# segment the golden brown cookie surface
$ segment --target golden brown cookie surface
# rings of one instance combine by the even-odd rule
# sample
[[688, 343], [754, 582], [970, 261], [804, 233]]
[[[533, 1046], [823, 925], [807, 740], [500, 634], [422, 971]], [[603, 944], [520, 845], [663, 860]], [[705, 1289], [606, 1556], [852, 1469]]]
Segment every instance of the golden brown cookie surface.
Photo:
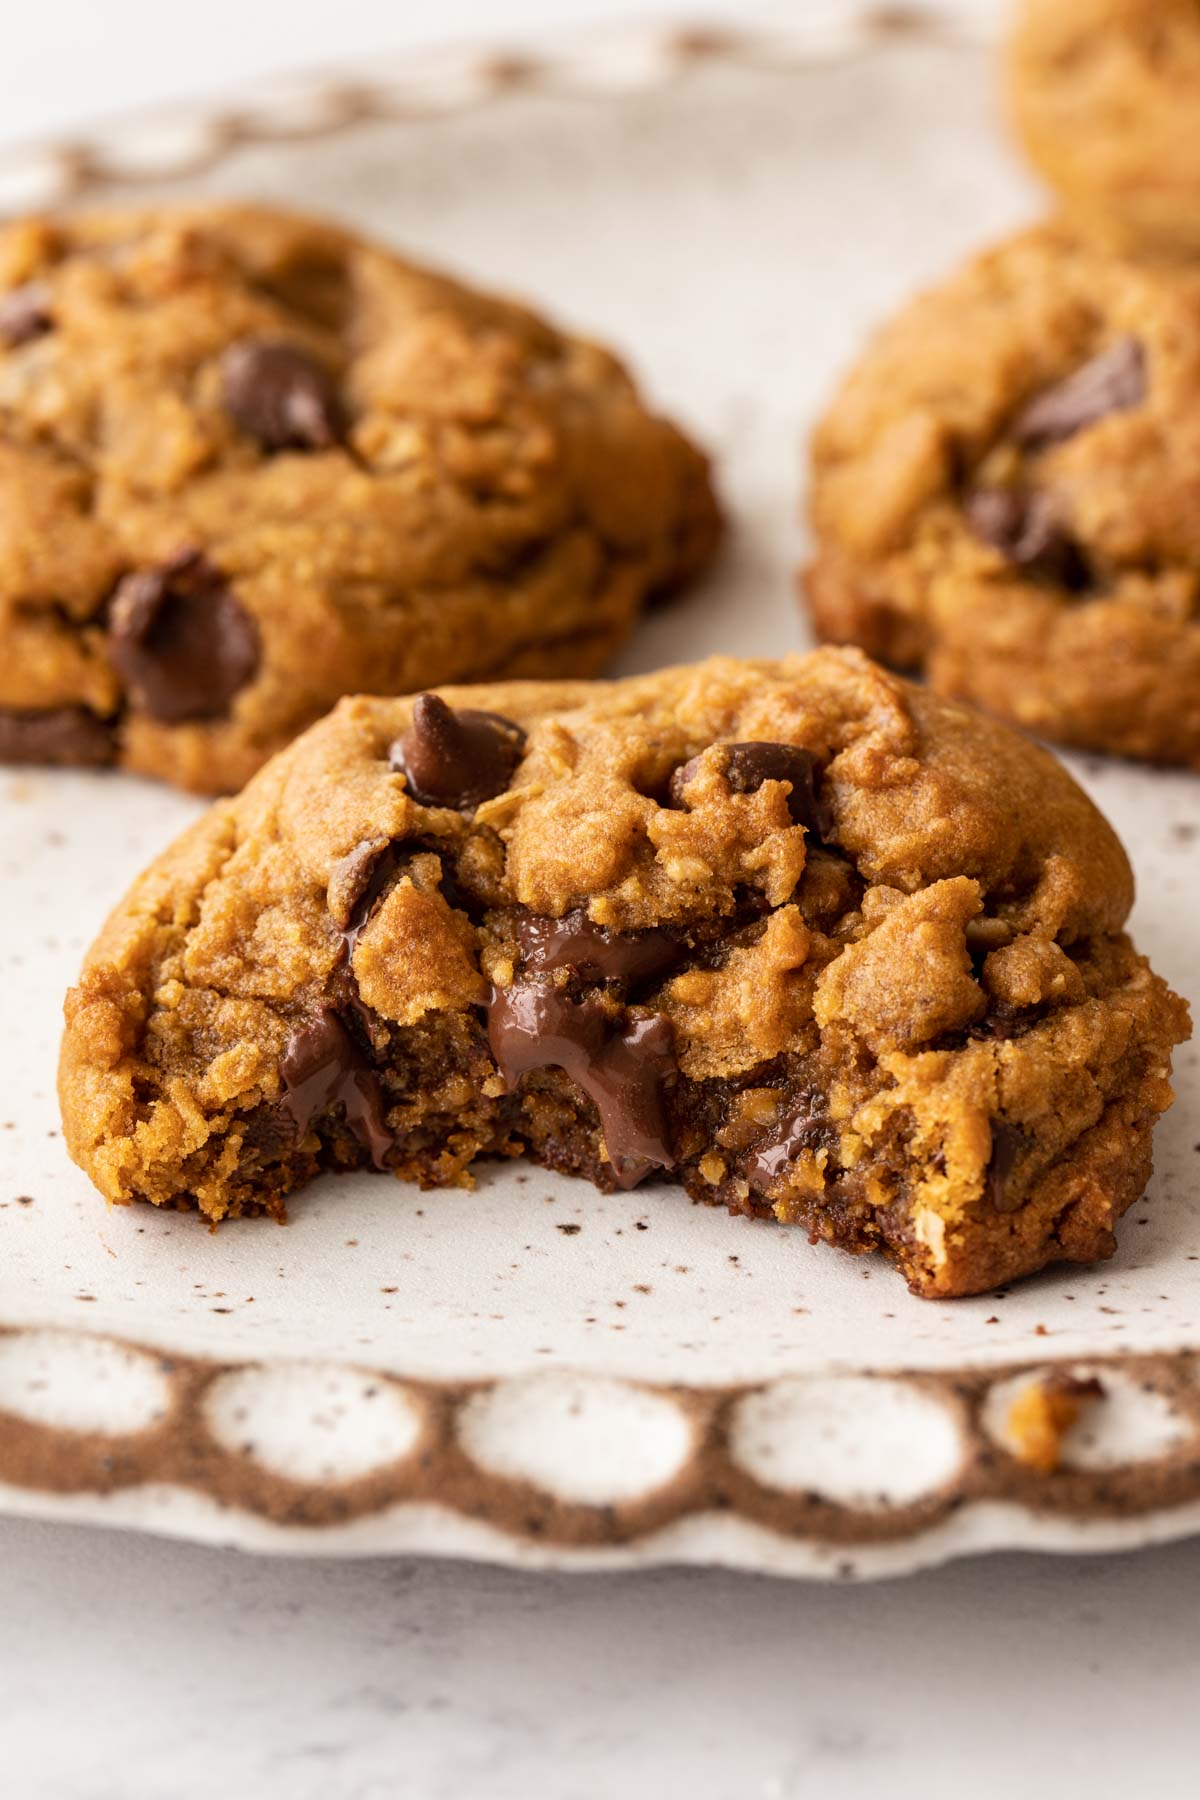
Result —
[[1148, 1179], [1152, 1123], [1169, 1103], [1170, 1047], [1187, 1032], [1186, 1011], [1122, 935], [1133, 889], [1127, 860], [1109, 827], [1054, 759], [1003, 727], [890, 676], [853, 651], [827, 651], [778, 663], [711, 662], [611, 684], [504, 684], [406, 700], [353, 698], [276, 758], [237, 799], [220, 803], [144, 874], [106, 924], [68, 1001], [60, 1084], [68, 1148], [110, 1200], [197, 1204], [210, 1218], [281, 1209], [285, 1195], [323, 1168], [381, 1166], [430, 1186], [461, 1181], [476, 1158], [522, 1154], [610, 1187], [672, 1177], [698, 1198], [803, 1227], [851, 1250], [885, 1249], [919, 1293], [972, 1292], [1055, 1261], [1110, 1255], [1115, 1223]]
[[1039, 733], [1069, 744], [1200, 768], [1200, 273], [1132, 263], [1087, 244], [1065, 227], [1050, 225], [1019, 235], [977, 258], [943, 285], [919, 297], [878, 334], [844, 384], [813, 439], [812, 517], [817, 543], [806, 586], [818, 631], [833, 641], [855, 642], [898, 666], [923, 667], [936, 688], [971, 699]]
[[404, 692], [441, 681], [509, 674], [592, 674], [621, 642], [647, 599], [691, 575], [712, 554], [719, 527], [703, 458], [669, 424], [648, 414], [626, 373], [605, 351], [560, 333], [522, 308], [479, 295], [323, 223], [244, 206], [19, 221], [0, 234], [0, 759], [119, 764], [203, 791], [230, 790], [345, 692]]
[[1200, 9], [1193, 0], [1021, 0], [1011, 46], [1009, 73], [1011, 107], [1019, 133], [1034, 162], [1083, 223], [1117, 245], [1188, 257], [1200, 253]]

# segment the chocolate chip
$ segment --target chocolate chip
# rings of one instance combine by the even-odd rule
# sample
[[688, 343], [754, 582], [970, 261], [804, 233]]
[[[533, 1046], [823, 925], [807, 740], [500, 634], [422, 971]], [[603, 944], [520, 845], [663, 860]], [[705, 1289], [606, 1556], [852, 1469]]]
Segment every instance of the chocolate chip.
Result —
[[822, 1100], [817, 1091], [805, 1089], [798, 1094], [790, 1108], [756, 1148], [746, 1167], [746, 1177], [757, 1190], [764, 1191], [788, 1166], [802, 1150], [835, 1147], [836, 1136], [825, 1112]]
[[1034, 579], [1041, 579], [1078, 593], [1090, 583], [1090, 571], [1081, 549], [1058, 519], [1052, 498], [1041, 491], [985, 487], [975, 489], [966, 499], [965, 512], [968, 523], [977, 536], [999, 552], [1013, 566]]
[[326, 449], [343, 439], [345, 424], [337, 392], [330, 375], [308, 351], [294, 343], [245, 340], [232, 343], [221, 359], [223, 404], [238, 426], [268, 449]]
[[411, 853], [411, 847], [382, 838], [363, 841], [333, 866], [328, 887], [328, 898], [331, 916], [345, 939], [351, 954], [380, 897], [403, 862]]
[[116, 588], [109, 614], [109, 656], [136, 704], [160, 722], [172, 724], [225, 716], [236, 693], [254, 677], [259, 663], [259, 641], [255, 623], [230, 590], [223, 575], [200, 553], [189, 549], [160, 567], [130, 574]]
[[371, 1157], [374, 1167], [384, 1169], [386, 1153], [396, 1142], [386, 1123], [378, 1079], [352, 1040], [344, 1024], [332, 1009], [324, 1008], [292, 1029], [279, 1064], [284, 1090], [281, 1104], [303, 1137], [315, 1117], [339, 1104], [344, 1108], [346, 1124]]
[[525, 734], [518, 725], [496, 714], [472, 709], [454, 710], [436, 694], [420, 694], [413, 705], [412, 724], [390, 748], [391, 766], [405, 776], [409, 792], [419, 804], [469, 810], [506, 789], [523, 753]]
[[0, 762], [68, 766], [103, 766], [114, 761], [116, 747], [111, 725], [80, 705], [40, 711], [18, 711], [0, 708]]
[[526, 913], [517, 923], [516, 932], [525, 970], [541, 972], [568, 967], [589, 980], [647, 981], [675, 966], [686, 953], [685, 947], [662, 930], [653, 929], [632, 933], [615, 932], [594, 924], [580, 908], [559, 919]]
[[510, 1093], [525, 1072], [552, 1066], [561, 1068], [596, 1105], [614, 1177], [621, 1188], [633, 1188], [654, 1168], [673, 1168], [663, 1098], [663, 1084], [676, 1073], [671, 1024], [662, 1014], [615, 1023], [596, 1000], [576, 1002], [549, 984], [529, 982], [493, 992], [488, 1009], [489, 1042], [494, 1059]]
[[32, 281], [10, 291], [0, 298], [0, 341], [10, 348], [16, 348], [51, 331], [55, 322], [50, 311], [50, 291], [43, 283]]
[[[769, 741], [731, 743], [723, 746], [725, 779], [731, 791], [740, 794], [755, 792], [765, 781], [787, 781], [790, 785], [788, 805], [793, 821], [815, 834], [828, 826], [818, 802], [816, 786], [821, 760], [813, 753], [800, 747]], [[686, 805], [683, 790], [698, 770], [700, 758], [693, 758], [674, 771], [670, 783], [670, 798], [678, 808]]]
[[991, 1123], [992, 1143], [991, 1155], [985, 1172], [984, 1187], [985, 1197], [997, 1213], [1007, 1214], [1019, 1210], [1023, 1200], [1011, 1198], [1008, 1193], [1009, 1178], [1019, 1157], [1027, 1146], [1028, 1140], [1025, 1134], [1001, 1120], [993, 1119]]
[[1041, 450], [1069, 438], [1116, 412], [1132, 409], [1144, 401], [1147, 389], [1146, 358], [1143, 346], [1136, 338], [1124, 337], [1074, 371], [1069, 377], [1038, 395], [1018, 416], [1012, 433], [1018, 445], [1029, 450]]

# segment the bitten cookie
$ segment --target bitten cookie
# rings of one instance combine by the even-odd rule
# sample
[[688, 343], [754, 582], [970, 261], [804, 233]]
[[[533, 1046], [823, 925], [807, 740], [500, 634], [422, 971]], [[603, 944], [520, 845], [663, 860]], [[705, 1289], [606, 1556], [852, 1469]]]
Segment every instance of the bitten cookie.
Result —
[[0, 760], [119, 765], [205, 792], [230, 791], [345, 692], [403, 693], [441, 680], [593, 673], [624, 639], [644, 603], [695, 573], [713, 553], [719, 525], [704, 458], [669, 424], [649, 414], [623, 368], [604, 350], [561, 334], [529, 312], [441, 279], [327, 224], [244, 206], [19, 221], [0, 231]]
[[1009, 83], [1013, 121], [1032, 159], [1083, 223], [1117, 245], [1192, 256], [1200, 254], [1200, 9], [1194, 0], [1022, 0], [1011, 45]]
[[1089, 245], [1062, 226], [1050, 225], [1020, 235], [974, 260], [952, 280], [915, 300], [877, 336], [838, 394], [814, 438], [811, 512], [817, 545], [806, 583], [816, 628], [828, 640], [856, 643], [897, 666], [924, 668], [935, 688], [971, 699], [1061, 743], [1200, 768], [1200, 273], [1135, 265]]
[[322, 1170], [377, 1167], [431, 1186], [462, 1182], [476, 1158], [521, 1155], [611, 1189], [671, 1177], [697, 1199], [794, 1225], [855, 1252], [883, 1248], [921, 1295], [967, 1294], [1055, 1262], [1110, 1256], [1115, 1223], [1147, 1183], [1153, 1121], [1170, 1104], [1170, 1048], [1187, 1033], [1187, 1012], [1121, 932], [1133, 893], [1129, 866], [1113, 832], [1058, 763], [1004, 726], [907, 684], [847, 650], [772, 663], [719, 660], [611, 684], [510, 684], [395, 700], [351, 698], [185, 834], [138, 882], [109, 920], [68, 1000], [59, 1089], [69, 1150], [110, 1200], [196, 1206], [210, 1219], [282, 1211], [286, 1193]]

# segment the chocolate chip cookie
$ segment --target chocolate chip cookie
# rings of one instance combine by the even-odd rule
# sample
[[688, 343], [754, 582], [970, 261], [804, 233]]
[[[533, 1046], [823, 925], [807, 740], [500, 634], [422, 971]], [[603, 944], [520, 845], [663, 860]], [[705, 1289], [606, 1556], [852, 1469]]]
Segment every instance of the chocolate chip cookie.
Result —
[[1200, 270], [1126, 262], [1054, 224], [1023, 234], [976, 259], [945, 285], [917, 299], [877, 337], [843, 386], [814, 438], [811, 511], [817, 546], [806, 585], [817, 630], [828, 640], [856, 643], [899, 667], [924, 667], [935, 688], [969, 698], [1061, 743], [1200, 768]]
[[439, 278], [328, 225], [252, 207], [211, 207], [20, 221], [0, 233], [0, 759], [121, 766], [207, 792], [231, 790], [345, 692], [404, 693], [442, 680], [594, 673], [628, 633], [642, 605], [697, 572], [713, 552], [719, 525], [704, 458], [670, 425], [649, 414], [622, 367], [603, 350], [560, 333], [528, 312]]
[[719, 660], [615, 683], [515, 683], [396, 699], [349, 698], [150, 866], [106, 925], [68, 999], [60, 1088], [68, 1149], [111, 1201], [197, 1207], [209, 1218], [281, 1212], [288, 1192], [325, 1169], [385, 1169], [429, 1187], [464, 1182], [477, 1159], [522, 1155], [613, 1189], [669, 1180], [730, 1211], [792, 1224], [852, 1251], [885, 1250], [920, 1295], [971, 1293], [1058, 1260], [1088, 1261], [1112, 1254], [1114, 1224], [1147, 1183], [1154, 1120], [1170, 1104], [1170, 1048], [1188, 1032], [1187, 1012], [1123, 935], [1132, 875], [1115, 835], [1056, 761], [1005, 726], [912, 686], [846, 649], [775, 663]]
[[1200, 254], [1200, 9], [1195, 0], [1022, 0], [1012, 41], [1009, 74], [1012, 114], [1030, 156], [1080, 221], [1118, 245], [1189, 257]]

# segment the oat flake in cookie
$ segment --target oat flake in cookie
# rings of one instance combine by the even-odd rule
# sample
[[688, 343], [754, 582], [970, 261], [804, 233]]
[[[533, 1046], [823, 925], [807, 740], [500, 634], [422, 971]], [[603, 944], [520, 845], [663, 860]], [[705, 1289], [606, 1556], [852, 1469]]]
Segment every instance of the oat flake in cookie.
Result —
[[882, 1248], [921, 1295], [966, 1294], [1054, 1262], [1111, 1255], [1116, 1221], [1146, 1186], [1154, 1120], [1170, 1104], [1170, 1049], [1187, 1034], [1187, 1012], [1122, 934], [1133, 886], [1125, 854], [1104, 820], [1056, 761], [1012, 731], [839, 650], [772, 664], [721, 660], [615, 683], [503, 683], [409, 699], [349, 698], [152, 864], [108, 921], [68, 999], [60, 1085], [68, 1148], [110, 1200], [197, 1205], [209, 1218], [282, 1212], [286, 1194], [322, 1170], [384, 1168], [428, 1186], [463, 1182], [476, 1159], [522, 1154], [611, 1188], [678, 1180], [694, 1198], [799, 1227], [855, 1252]]
[[1200, 266], [1136, 264], [1092, 246], [1063, 226], [1050, 225], [1020, 235], [976, 259], [950, 281], [914, 301], [877, 336], [842, 387], [814, 438], [811, 512], [817, 545], [805, 582], [817, 630], [829, 640], [855, 643], [897, 666], [923, 668], [936, 689], [969, 698], [1061, 743], [1200, 769]]
[[714, 550], [719, 523], [703, 457], [669, 424], [649, 414], [624, 370], [604, 350], [564, 335], [522, 308], [470, 292], [327, 225], [258, 208], [163, 209], [16, 222], [0, 233], [0, 760], [118, 765], [202, 791], [231, 790], [346, 692], [406, 693], [439, 682], [506, 675], [586, 675], [598, 670], [631, 629], [643, 604], [701, 569]]

